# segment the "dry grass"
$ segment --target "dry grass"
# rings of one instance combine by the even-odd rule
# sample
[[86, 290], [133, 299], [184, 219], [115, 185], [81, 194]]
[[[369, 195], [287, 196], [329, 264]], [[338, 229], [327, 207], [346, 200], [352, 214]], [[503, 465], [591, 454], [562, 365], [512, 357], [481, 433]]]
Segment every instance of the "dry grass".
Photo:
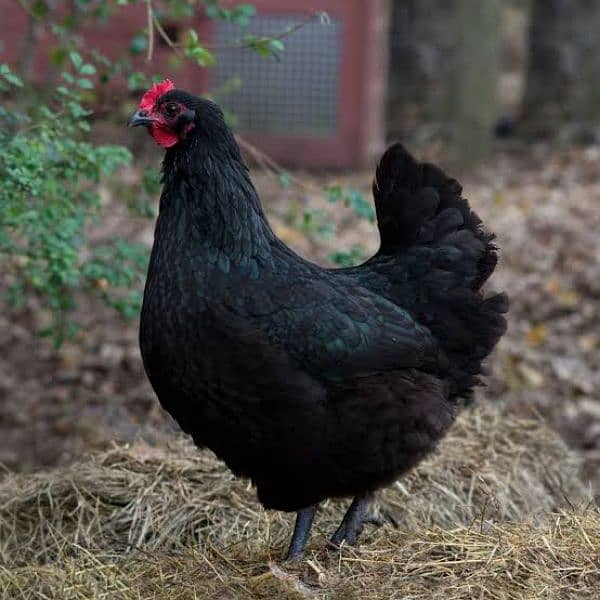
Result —
[[592, 597], [600, 584], [600, 513], [594, 507], [584, 507], [586, 491], [577, 477], [579, 462], [556, 436], [538, 420], [521, 420], [505, 416], [490, 406], [464, 413], [438, 453], [401, 482], [381, 494], [380, 509], [391, 525], [367, 532], [360, 547], [335, 553], [323, 551], [325, 536], [333, 531], [344, 507], [330, 501], [320, 513], [306, 561], [292, 566], [278, 561], [290, 531], [291, 517], [261, 510], [248, 483], [234, 479], [209, 452], [199, 452], [182, 440], [168, 449], [153, 449], [142, 443], [95, 456], [70, 468], [34, 475], [8, 475], [0, 485], [0, 598], [285, 598], [306, 597], [329, 598], [525, 598]]

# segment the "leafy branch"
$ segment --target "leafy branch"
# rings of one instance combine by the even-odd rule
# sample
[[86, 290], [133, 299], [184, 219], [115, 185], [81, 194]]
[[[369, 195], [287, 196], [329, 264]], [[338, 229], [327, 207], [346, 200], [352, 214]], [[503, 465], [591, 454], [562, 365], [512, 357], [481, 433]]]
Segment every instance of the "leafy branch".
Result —
[[[213, 66], [216, 51], [226, 48], [249, 49], [266, 56], [277, 56], [285, 47], [283, 41], [313, 21], [328, 22], [327, 14], [315, 12], [272, 37], [244, 35], [226, 44], [211, 46], [200, 41], [196, 30], [190, 29], [182, 42], [173, 39], [163, 23], [157, 0], [75, 1], [71, 13], [57, 15], [48, 0], [17, 0], [29, 16], [31, 29], [49, 34], [54, 42], [46, 49], [52, 66], [54, 94], [45, 102], [34, 100], [26, 81], [29, 70], [17, 74], [5, 64], [0, 64], [0, 91], [4, 95], [0, 109], [0, 179], [0, 262], [4, 287], [2, 298], [9, 307], [24, 307], [32, 295], [41, 299], [51, 319], [43, 333], [53, 336], [57, 344], [77, 330], [71, 316], [80, 291], [97, 295], [128, 318], [138, 313], [148, 249], [124, 240], [115, 240], [108, 246], [94, 247], [88, 240], [89, 226], [103, 219], [98, 184], [132, 159], [125, 147], [96, 144], [90, 137], [92, 112], [86, 105], [97, 97], [101, 85], [117, 77], [126, 76], [130, 90], [146, 85], [146, 75], [134, 71], [132, 59], [124, 56], [112, 61], [93, 47], [86, 46], [83, 24], [115, 14], [120, 5], [136, 4], [145, 9], [146, 30], [132, 40], [128, 50], [132, 55], [144, 53], [148, 62], [153, 59], [159, 37], [177, 55], [201, 66]], [[167, 6], [173, 13], [189, 16], [200, 3], [209, 17], [247, 27], [255, 13], [254, 7], [245, 3], [226, 8], [219, 0], [168, 0]], [[291, 174], [265, 153], [238, 136], [239, 146], [284, 187], [296, 186], [313, 194], [323, 194], [323, 189], [306, 179]], [[154, 216], [153, 203], [160, 185], [155, 170], [143, 175], [141, 190], [138, 185], [130, 201], [126, 200], [133, 218]], [[324, 210], [304, 210], [298, 226], [303, 231], [323, 236], [331, 235], [334, 226]], [[356, 191], [326, 189], [329, 202], [342, 202], [360, 216], [368, 216]], [[359, 249], [329, 256], [335, 263], [345, 264], [359, 258]], [[27, 56], [32, 57], [36, 49], [34, 43]], [[9, 109], [3, 101], [13, 102]]]
[[[153, 0], [145, 0], [147, 15], [148, 45], [147, 60], [152, 61], [154, 46], [154, 35], [155, 31], [171, 49], [180, 55], [193, 60], [200, 66], [212, 66], [215, 62], [214, 51], [226, 49], [248, 49], [253, 50], [264, 56], [273, 56], [279, 59], [279, 52], [283, 51], [285, 47], [283, 41], [311, 23], [317, 20], [322, 23], [329, 23], [329, 18], [326, 12], [320, 11], [313, 12], [297, 23], [285, 29], [275, 36], [266, 36], [246, 35], [230, 43], [213, 45], [206, 43], [200, 43], [197, 32], [190, 28], [186, 43], [178, 43], [171, 38], [162, 25], [153, 4]], [[242, 4], [230, 9], [220, 8], [215, 2], [206, 7], [209, 17], [230, 21], [246, 27], [255, 12], [254, 6]]]

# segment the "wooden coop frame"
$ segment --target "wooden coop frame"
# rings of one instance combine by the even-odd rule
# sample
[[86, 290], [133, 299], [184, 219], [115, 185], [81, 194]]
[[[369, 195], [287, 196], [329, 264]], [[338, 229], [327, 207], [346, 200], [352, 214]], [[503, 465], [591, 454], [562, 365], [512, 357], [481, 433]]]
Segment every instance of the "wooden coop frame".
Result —
[[[273, 59], [264, 59], [253, 54], [247, 54], [259, 79], [269, 79], [268, 72], [277, 70], [280, 74], [289, 67], [289, 79], [302, 78], [306, 87], [305, 96], [308, 103], [312, 102], [331, 118], [322, 131], [311, 130], [307, 122], [307, 131], [302, 131], [302, 123], [297, 123], [287, 131], [282, 127], [265, 128], [261, 131], [240, 122], [238, 130], [247, 140], [281, 163], [297, 167], [338, 169], [358, 167], [371, 161], [382, 150], [385, 139], [385, 83], [387, 79], [387, 9], [385, 0], [254, 0], [258, 14], [253, 23], [260, 25], [260, 19], [277, 19], [284, 28], [304, 19], [313, 12], [326, 11], [330, 21], [329, 25], [320, 24], [316, 19], [285, 41], [286, 49], [281, 55], [279, 64]], [[219, 69], [228, 68], [225, 51], [219, 57], [216, 68], [206, 72], [205, 88], [213, 91], [219, 96], [218, 83], [224, 79]], [[206, 39], [215, 40], [215, 28], [220, 25], [212, 21], [205, 25]], [[273, 110], [275, 118], [279, 109], [292, 122], [295, 114], [282, 103]], [[311, 88], [317, 89], [321, 95], [328, 95], [328, 106], [323, 107], [316, 97], [311, 97]], [[314, 43], [316, 47], [302, 48], [302, 38]], [[306, 65], [300, 69], [299, 59], [306, 50]], [[320, 51], [338, 53], [337, 56], [319, 56]], [[276, 26], [266, 33], [277, 33]], [[221, 102], [227, 110], [227, 99]], [[326, 80], [332, 76], [334, 83]]]
[[[251, 0], [258, 10], [249, 27], [237, 33], [275, 34], [319, 11], [324, 11], [330, 19], [330, 26], [315, 19], [284, 41], [286, 47], [279, 59], [263, 58], [251, 50], [219, 49], [219, 40], [236, 26], [210, 20], [202, 13], [193, 21], [203, 42], [216, 47], [217, 65], [212, 69], [200, 69], [186, 62], [177, 70], [169, 67], [173, 51], [156, 35], [152, 71], [171, 76], [177, 86], [198, 93], [212, 92], [220, 104], [235, 117], [236, 109], [243, 117], [235, 128], [244, 138], [278, 162], [291, 167], [327, 169], [354, 169], [370, 162], [382, 151], [385, 139], [385, 101], [387, 73], [387, 0]], [[123, 45], [146, 27], [146, 14], [139, 6], [125, 6], [118, 16], [85, 31], [86, 40], [109, 56], [122, 55]], [[10, 0], [0, 0], [6, 18], [0, 26], [0, 37], [5, 43], [4, 55], [9, 62], [16, 63], [27, 26], [27, 15]], [[235, 70], [238, 62], [252, 78], [250, 87], [258, 103], [252, 105], [253, 98], [240, 92], [221, 93], [226, 81], [241, 75]], [[39, 84], [44, 85], [49, 62], [46, 41], [41, 34], [34, 59], [34, 74]], [[190, 26], [189, 21], [164, 24], [172, 36], [183, 35]], [[122, 102], [123, 90], [113, 89], [102, 100], [103, 105]], [[139, 70], [149, 70], [141, 55], [136, 61]]]

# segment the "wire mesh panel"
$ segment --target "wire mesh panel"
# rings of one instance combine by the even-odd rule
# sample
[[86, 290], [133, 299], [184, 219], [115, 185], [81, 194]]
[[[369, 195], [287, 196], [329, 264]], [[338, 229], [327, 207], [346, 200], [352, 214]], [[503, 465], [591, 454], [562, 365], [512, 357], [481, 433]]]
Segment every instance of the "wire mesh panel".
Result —
[[[342, 44], [342, 22], [332, 17], [328, 26], [315, 21], [306, 25], [285, 40], [285, 51], [277, 58], [266, 59], [257, 53], [238, 48], [224, 48], [217, 50], [217, 63], [213, 77], [213, 93], [241, 131], [280, 135], [297, 135], [329, 138], [337, 132], [339, 124], [339, 99]], [[251, 27], [243, 30], [231, 23], [217, 23], [213, 34], [215, 46], [219, 48], [244, 35], [277, 36], [302, 21], [306, 17], [291, 15], [258, 15], [252, 21]]]
[[[200, 69], [190, 61], [183, 61], [177, 68], [172, 64], [173, 52], [157, 35], [152, 65], [147, 65], [143, 55], [131, 59], [137, 70], [162, 74], [173, 79], [177, 87], [198, 94], [211, 94], [225, 110], [243, 140], [283, 165], [310, 168], [349, 168], [370, 162], [381, 151], [385, 134], [383, 112], [385, 92], [387, 41], [387, 0], [251, 0], [257, 11], [247, 28], [240, 28], [235, 24], [209, 19], [202, 9], [194, 18], [162, 23], [173, 39], [180, 39], [191, 26], [197, 30], [200, 39], [215, 50], [217, 61], [215, 69]], [[124, 47], [146, 24], [146, 15], [135, 2], [120, 8], [119, 15], [81, 30], [90, 46], [115, 59], [120, 57]], [[0, 23], [0, 33], [5, 45], [5, 60], [16, 67], [22, 40], [27, 28], [27, 12], [6, 10], [6, 19]], [[283, 39], [285, 46], [278, 59], [266, 58], [246, 48], [231, 47], [247, 35], [276, 36], [301, 23], [305, 24]], [[49, 54], [43, 50], [53, 43], [49, 33], [41, 32], [31, 70], [42, 86], [50, 69]], [[121, 101], [126, 93], [124, 79], [114, 78], [114, 84], [106, 88], [102, 95], [108, 106]], [[324, 25], [315, 17], [321, 11], [326, 11], [330, 22]], [[10, 0], [0, 0], [0, 8], [8, 4]], [[132, 102], [138, 99], [139, 95], [131, 95]]]

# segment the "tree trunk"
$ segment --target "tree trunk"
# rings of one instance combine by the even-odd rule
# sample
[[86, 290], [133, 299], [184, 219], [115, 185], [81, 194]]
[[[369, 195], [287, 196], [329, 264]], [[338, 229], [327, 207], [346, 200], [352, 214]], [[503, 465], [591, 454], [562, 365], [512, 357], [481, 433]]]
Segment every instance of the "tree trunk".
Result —
[[579, 129], [588, 127], [600, 118], [600, 3], [596, 0], [533, 0], [530, 27], [529, 63], [522, 111], [522, 129], [531, 135], [548, 135], [557, 133], [565, 124], [569, 123]]
[[431, 130], [449, 141], [453, 159], [461, 163], [469, 164], [487, 155], [491, 145], [493, 125], [496, 115], [498, 64], [498, 47], [501, 13], [501, 0], [397, 0], [393, 2], [390, 47], [390, 72], [388, 114], [388, 130], [391, 137], [405, 137], [412, 134], [426, 122]]
[[390, 67], [388, 87], [388, 129], [391, 137], [403, 138], [412, 134], [418, 126], [424, 122], [435, 123], [439, 121], [444, 112], [443, 108], [447, 97], [445, 86], [448, 76], [449, 65], [447, 57], [455, 52], [456, 40], [452, 28], [447, 27], [447, 22], [453, 18], [455, 0], [393, 0], [392, 5], [390, 35]]
[[448, 87], [450, 93], [448, 118], [452, 125], [451, 138], [452, 157], [463, 165], [469, 165], [487, 156], [490, 152], [493, 136], [493, 126], [497, 116], [497, 106], [499, 66], [499, 44], [501, 20], [501, 0], [458, 0], [455, 21], [455, 30], [460, 37]]

